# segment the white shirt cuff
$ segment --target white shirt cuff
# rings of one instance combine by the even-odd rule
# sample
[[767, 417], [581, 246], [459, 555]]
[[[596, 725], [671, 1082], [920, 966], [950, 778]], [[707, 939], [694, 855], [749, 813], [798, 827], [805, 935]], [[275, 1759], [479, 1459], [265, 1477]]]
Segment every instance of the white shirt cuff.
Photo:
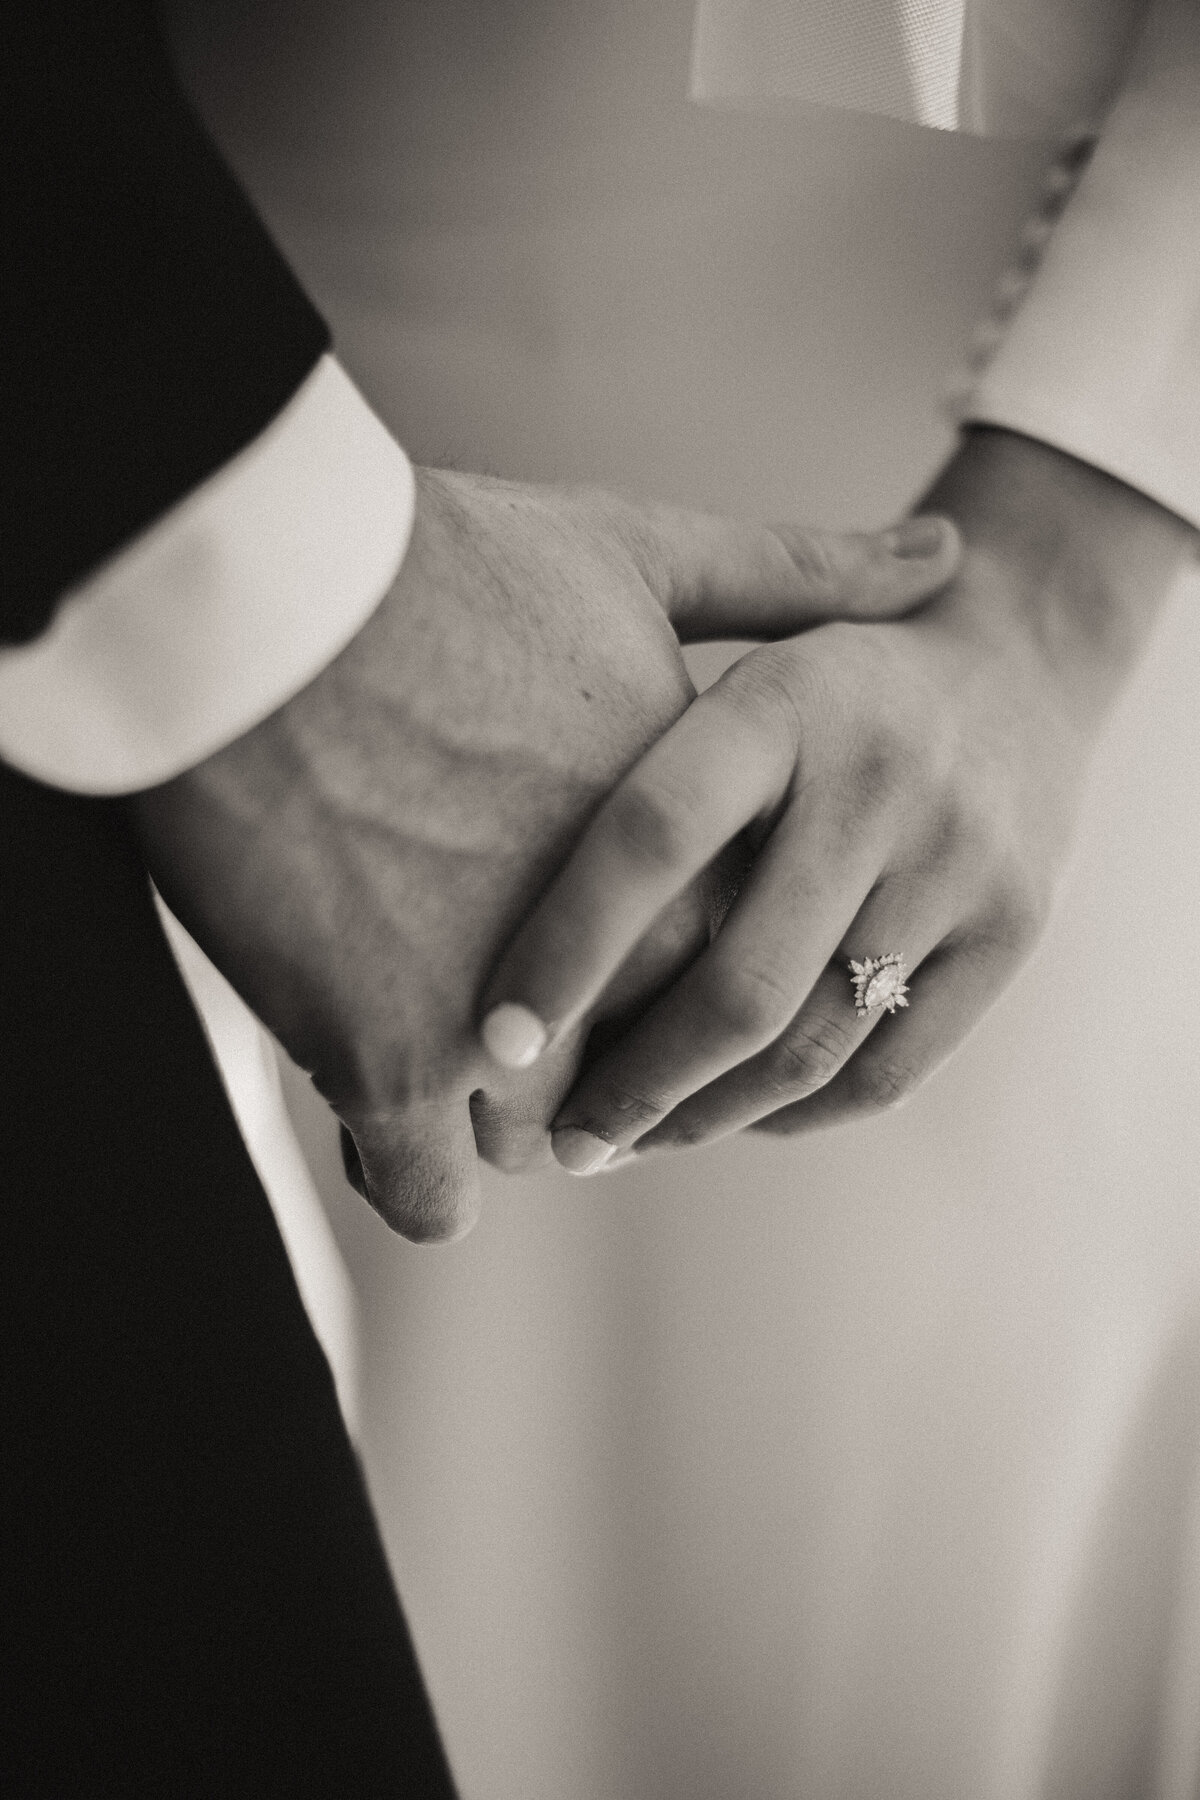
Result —
[[1088, 167], [1046, 246], [1040, 270], [963, 411], [966, 419], [1000, 425], [1046, 441], [1140, 490], [1200, 527], [1200, 8], [1184, 0], [1155, 0], [1127, 85], [1112, 112]]
[[375, 609], [400, 567], [411, 535], [415, 485], [409, 460], [331, 355], [326, 355], [277, 418], [244, 450], [64, 597], [49, 629], [31, 644], [0, 649], [0, 756], [26, 773], [57, 787], [94, 795], [116, 795], [164, 782], [240, 736], [300, 690], [345, 647]]

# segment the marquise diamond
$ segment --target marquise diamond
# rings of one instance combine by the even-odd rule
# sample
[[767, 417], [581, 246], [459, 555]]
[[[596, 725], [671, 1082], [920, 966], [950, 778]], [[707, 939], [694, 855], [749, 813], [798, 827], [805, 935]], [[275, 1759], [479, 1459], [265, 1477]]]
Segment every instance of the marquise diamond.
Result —
[[899, 953], [889, 953], [879, 958], [866, 958], [862, 962], [850, 961], [850, 968], [855, 989], [855, 1008], [859, 1017], [867, 1017], [880, 1010], [894, 1011], [899, 1007], [908, 1007], [905, 963]]

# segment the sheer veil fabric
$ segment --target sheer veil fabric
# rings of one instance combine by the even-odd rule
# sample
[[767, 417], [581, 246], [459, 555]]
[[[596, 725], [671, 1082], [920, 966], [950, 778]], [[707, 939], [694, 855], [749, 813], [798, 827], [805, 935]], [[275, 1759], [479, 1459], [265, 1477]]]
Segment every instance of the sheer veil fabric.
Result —
[[698, 0], [693, 48], [692, 89], [695, 99], [769, 107], [797, 100], [879, 114], [931, 127], [1001, 137], [1055, 136], [1098, 121], [1114, 94], [1144, 5], [1138, 0], [930, 0], [862, 0], [848, 7], [843, 0]]

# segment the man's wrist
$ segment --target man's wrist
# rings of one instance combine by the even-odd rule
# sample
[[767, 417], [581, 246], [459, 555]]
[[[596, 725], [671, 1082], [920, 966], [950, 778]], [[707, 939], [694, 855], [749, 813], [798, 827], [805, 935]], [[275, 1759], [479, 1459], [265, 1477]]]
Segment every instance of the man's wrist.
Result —
[[121, 794], [165, 782], [251, 729], [314, 678], [362, 628], [393, 580], [406, 552], [413, 513], [413, 475], [404, 453], [333, 358], [328, 355], [260, 437], [67, 596], [48, 630], [32, 644], [0, 649], [0, 756], [46, 783], [89, 794]]
[[962, 531], [969, 557], [986, 558], [1002, 578], [994, 582], [958, 584], [945, 603], [971, 612], [970, 625], [989, 640], [1018, 630], [1049, 668], [1082, 721], [1106, 711], [1131, 672], [1176, 581], [1195, 557], [1200, 537], [1194, 527], [1136, 489], [1049, 444], [1003, 428], [983, 425], [967, 429], [957, 450], [919, 505], [951, 516]]

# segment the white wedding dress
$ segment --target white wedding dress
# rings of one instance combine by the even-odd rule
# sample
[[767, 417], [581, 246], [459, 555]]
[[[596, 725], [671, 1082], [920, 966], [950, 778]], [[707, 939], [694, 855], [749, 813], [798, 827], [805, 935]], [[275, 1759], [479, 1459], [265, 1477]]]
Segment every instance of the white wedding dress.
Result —
[[[463, 1245], [435, 1254], [397, 1243], [363, 1211], [350, 1253], [363, 1321], [363, 1443], [374, 1492], [465, 1800], [1184, 1800], [1200, 1791], [1200, 1021], [1193, 993], [1200, 838], [1195, 742], [1200, 592], [1181, 593], [1108, 736], [1057, 918], [1032, 965], [951, 1066], [903, 1112], [876, 1125], [791, 1143], [753, 1138], [586, 1183], [489, 1179], [483, 1223]], [[206, 24], [182, 35], [196, 85], [333, 325], [344, 360], [414, 455], [543, 479], [589, 478], [707, 504], [833, 523], [876, 522], [902, 508], [951, 442], [937, 400], [1038, 195], [1044, 147], [932, 135], [886, 120], [803, 108], [780, 120], [688, 106], [689, 1], [395, 9], [330, 2], [308, 10], [310, 51], [280, 67], [274, 36], [232, 11], [223, 45]], [[310, 1139], [325, 1126], [295, 1090]]]

